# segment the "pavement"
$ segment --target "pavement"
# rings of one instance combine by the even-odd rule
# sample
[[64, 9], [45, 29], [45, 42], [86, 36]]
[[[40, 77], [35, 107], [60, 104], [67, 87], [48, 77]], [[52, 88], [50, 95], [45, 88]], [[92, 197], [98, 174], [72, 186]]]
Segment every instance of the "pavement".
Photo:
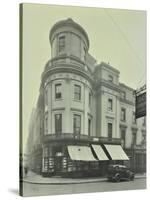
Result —
[[[24, 182], [32, 184], [36, 184], [51, 185], [56, 185], [73, 184], [79, 184], [90, 183], [94, 183], [98, 182], [107, 181], [107, 178], [105, 177], [96, 177], [80, 178], [68, 178], [54, 177], [56, 176], [52, 177], [42, 177], [42, 176], [32, 172], [28, 172], [28, 174], [27, 176], [23, 178], [23, 182]], [[144, 173], [142, 174], [135, 174], [135, 179], [146, 178], [146, 174]]]

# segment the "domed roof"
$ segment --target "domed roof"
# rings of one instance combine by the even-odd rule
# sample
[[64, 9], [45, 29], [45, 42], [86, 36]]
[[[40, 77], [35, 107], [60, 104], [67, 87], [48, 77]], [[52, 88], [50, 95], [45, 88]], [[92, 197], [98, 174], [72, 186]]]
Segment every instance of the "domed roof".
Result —
[[50, 31], [50, 41], [51, 41], [52, 36], [56, 29], [60, 28], [61, 27], [70, 26], [74, 27], [74, 28], [79, 30], [84, 36], [86, 38], [88, 47], [89, 47], [89, 40], [88, 36], [86, 32], [80, 25], [75, 22], [70, 18], [67, 18], [69, 19], [59, 21], [53, 25], [53, 26]]

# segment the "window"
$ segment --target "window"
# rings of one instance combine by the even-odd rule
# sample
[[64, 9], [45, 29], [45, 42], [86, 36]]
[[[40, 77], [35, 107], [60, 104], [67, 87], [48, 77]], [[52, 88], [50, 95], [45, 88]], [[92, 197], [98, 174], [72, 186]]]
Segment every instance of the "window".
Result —
[[56, 84], [55, 87], [55, 97], [56, 99], [60, 99], [62, 97], [61, 94], [61, 84]]
[[108, 123], [108, 138], [112, 138], [112, 123]]
[[46, 112], [45, 117], [45, 126], [44, 131], [45, 129], [45, 134], [48, 134], [48, 114]]
[[60, 38], [59, 36], [59, 52], [63, 52], [65, 49], [65, 36], [61, 36]]
[[74, 85], [74, 99], [77, 100], [81, 100], [81, 86], [77, 85]]
[[89, 92], [89, 106], [91, 106], [91, 102], [92, 98], [91, 92]]
[[135, 125], [136, 121], [135, 112], [133, 110], [133, 114], [132, 117], [133, 117], [132, 121]]
[[88, 134], [90, 137], [91, 133], [91, 119], [89, 117], [88, 122]]
[[126, 112], [125, 108], [121, 108], [121, 121], [125, 121], [126, 119]]
[[109, 82], [113, 82], [113, 76], [112, 75], [108, 75], [108, 80]]
[[108, 110], [111, 111], [113, 110], [113, 103], [112, 99], [108, 99]]
[[125, 133], [126, 133], [125, 129], [122, 129], [121, 132], [121, 142], [123, 149], [125, 146]]
[[73, 121], [73, 126], [74, 134], [78, 134], [77, 135], [81, 133], [81, 116], [76, 114], [74, 114]]
[[62, 131], [62, 114], [55, 114], [55, 132], [56, 134], [60, 134]]

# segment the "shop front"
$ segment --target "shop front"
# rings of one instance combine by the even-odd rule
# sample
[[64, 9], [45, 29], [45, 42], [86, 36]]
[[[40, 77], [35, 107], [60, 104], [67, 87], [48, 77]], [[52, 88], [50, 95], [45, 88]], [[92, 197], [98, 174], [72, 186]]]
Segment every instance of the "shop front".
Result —
[[45, 176], [53, 176], [55, 175], [65, 177], [75, 177], [98, 176], [102, 176], [106, 174], [108, 165], [114, 162], [120, 163], [121, 162], [125, 160], [128, 161], [129, 159], [125, 153], [120, 145], [115, 145], [93, 144], [87, 144], [89, 145], [81, 144], [83, 145], [69, 144], [65, 145], [61, 144], [63, 145], [55, 146], [46, 145], [43, 149], [42, 175]]

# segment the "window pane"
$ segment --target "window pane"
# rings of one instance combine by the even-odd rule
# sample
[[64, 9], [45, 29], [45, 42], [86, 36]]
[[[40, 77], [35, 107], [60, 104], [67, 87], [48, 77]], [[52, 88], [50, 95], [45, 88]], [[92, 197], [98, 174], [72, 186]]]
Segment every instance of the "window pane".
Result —
[[56, 84], [55, 87], [55, 98], [57, 99], [61, 98], [61, 84]]
[[112, 123], [108, 123], [108, 138], [112, 138]]
[[108, 99], [108, 110], [111, 110], [111, 112], [113, 108], [112, 99]]
[[63, 52], [65, 48], [65, 36], [61, 36], [60, 38], [59, 36], [59, 52]]
[[74, 88], [74, 99], [77, 100], [81, 100], [81, 86], [77, 85], [75, 85]]
[[75, 135], [76, 134], [80, 134], [81, 128], [81, 116], [80, 115], [76, 115], [75, 113], [73, 121], [73, 125], [75, 127], [73, 127]]

